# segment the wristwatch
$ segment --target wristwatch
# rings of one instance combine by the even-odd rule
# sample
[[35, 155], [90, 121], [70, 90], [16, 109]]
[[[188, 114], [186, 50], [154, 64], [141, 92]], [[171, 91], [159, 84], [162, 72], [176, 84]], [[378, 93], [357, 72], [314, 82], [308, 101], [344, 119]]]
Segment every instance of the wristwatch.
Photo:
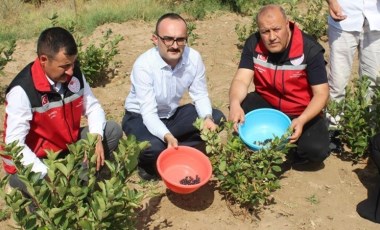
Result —
[[209, 119], [214, 122], [214, 120], [212, 116], [213, 115], [207, 114], [204, 118], [204, 120]]

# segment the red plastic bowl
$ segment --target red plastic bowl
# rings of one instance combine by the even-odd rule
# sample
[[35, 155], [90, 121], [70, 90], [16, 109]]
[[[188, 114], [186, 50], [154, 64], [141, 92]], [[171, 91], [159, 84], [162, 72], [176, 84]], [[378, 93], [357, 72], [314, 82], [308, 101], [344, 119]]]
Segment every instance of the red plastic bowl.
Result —
[[[194, 148], [186, 146], [179, 146], [178, 149], [172, 148], [168, 148], [161, 152], [157, 160], [157, 169], [159, 174], [166, 185], [171, 191], [181, 194], [187, 194], [191, 193], [195, 191], [208, 182], [211, 177], [212, 173], [212, 168], [211, 163], [207, 156], [200, 151]], [[190, 176], [196, 178], [197, 174], [200, 179], [200, 183], [191, 185], [184, 185], [179, 182], [187, 176]]]

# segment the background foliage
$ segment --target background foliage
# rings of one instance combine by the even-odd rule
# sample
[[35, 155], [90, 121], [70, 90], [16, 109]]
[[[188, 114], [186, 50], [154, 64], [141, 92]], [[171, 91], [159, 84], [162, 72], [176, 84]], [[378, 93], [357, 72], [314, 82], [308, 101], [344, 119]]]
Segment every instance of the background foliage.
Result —
[[354, 79], [353, 82], [346, 87], [346, 94], [344, 99], [338, 102], [332, 101], [329, 104], [327, 110], [333, 117], [340, 116], [340, 120], [337, 128], [340, 132], [339, 138], [346, 147], [344, 152], [340, 153], [342, 157], [352, 160], [353, 162], [357, 162], [367, 157], [369, 149], [370, 140], [374, 135], [380, 131], [380, 121], [378, 117], [380, 113], [380, 90], [376, 87], [372, 87], [372, 93], [369, 93], [370, 83], [368, 76], [362, 76], [364, 77]]

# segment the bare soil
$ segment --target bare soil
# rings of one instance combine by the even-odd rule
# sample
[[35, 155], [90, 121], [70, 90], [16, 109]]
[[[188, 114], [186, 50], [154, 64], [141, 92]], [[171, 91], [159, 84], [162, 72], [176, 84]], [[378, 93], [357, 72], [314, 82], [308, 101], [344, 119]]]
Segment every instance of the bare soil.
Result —
[[[367, 188], [372, 187], [379, 178], [373, 166], [365, 161], [354, 165], [349, 161], [344, 160], [335, 155], [331, 155], [326, 161], [323, 168], [315, 171], [298, 171], [291, 169], [284, 172], [281, 179], [281, 188], [272, 194], [274, 203], [263, 208], [262, 212], [255, 216], [250, 215], [245, 211], [229, 204], [223, 198], [217, 188], [215, 179], [211, 181], [199, 190], [189, 195], [180, 195], [169, 191], [161, 181], [154, 183], [140, 183], [140, 188], [148, 195], [143, 204], [139, 213], [138, 229], [215, 229], [219, 230], [228, 229], [282, 229], [286, 230], [305, 229], [329, 229], [333, 230], [348, 229], [380, 229], [378, 225], [362, 218], [356, 213], [356, 205], [367, 197]], [[192, 47], [200, 51], [206, 66], [210, 96], [214, 105], [228, 115], [228, 91], [231, 80], [237, 68], [240, 54], [237, 46], [238, 40], [234, 29], [236, 24], [247, 24], [251, 23], [251, 17], [243, 17], [230, 13], [221, 13], [212, 15], [202, 21], [194, 21], [196, 28], [193, 32], [199, 36]], [[121, 34], [125, 39], [119, 44], [120, 54], [115, 58], [122, 62], [115, 77], [105, 85], [92, 89], [102, 104], [109, 118], [121, 122], [124, 111], [123, 107], [124, 101], [130, 89], [129, 74], [134, 61], [139, 54], [152, 47], [151, 36], [155, 24], [138, 21], [131, 21], [120, 24], [109, 24], [99, 27], [86, 41], [93, 42], [101, 37], [101, 32], [110, 28], [117, 34]], [[35, 58], [35, 47], [36, 39], [18, 41], [13, 62], [8, 63], [5, 69], [5, 76], [1, 77], [1, 85], [6, 85], [24, 66]], [[0, 229], [9, 229], [12, 220], [0, 222]], [[1, 106], [0, 119], [4, 119], [4, 106]], [[326, 61], [328, 50], [327, 45], [322, 43], [326, 50]], [[0, 201], [0, 205], [4, 207], [4, 201]], [[184, 101], [189, 100], [186, 95]]]

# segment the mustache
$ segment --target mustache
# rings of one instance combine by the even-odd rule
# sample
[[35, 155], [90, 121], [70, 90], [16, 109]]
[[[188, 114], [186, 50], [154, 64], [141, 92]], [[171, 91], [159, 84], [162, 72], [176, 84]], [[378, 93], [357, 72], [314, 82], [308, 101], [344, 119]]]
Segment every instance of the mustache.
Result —
[[180, 49], [172, 48], [170, 48], [166, 51], [171, 52], [180, 52]]

